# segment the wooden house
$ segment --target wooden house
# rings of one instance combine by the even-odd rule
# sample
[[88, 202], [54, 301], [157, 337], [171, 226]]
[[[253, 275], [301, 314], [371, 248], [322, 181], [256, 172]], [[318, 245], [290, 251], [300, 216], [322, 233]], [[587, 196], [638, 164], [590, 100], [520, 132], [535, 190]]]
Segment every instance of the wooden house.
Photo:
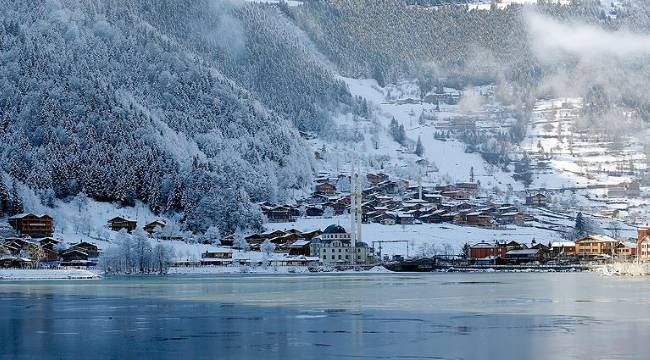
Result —
[[165, 227], [167, 223], [163, 220], [156, 220], [154, 221], [149, 223], [144, 226], [144, 230], [150, 235], [153, 235], [156, 230], [157, 229], [161, 229]]
[[62, 266], [71, 266], [74, 264], [82, 264], [85, 262], [89, 261], [89, 255], [81, 249], [75, 248], [71, 248], [61, 253]]
[[40, 215], [29, 213], [12, 216], [8, 220], [9, 223], [20, 236], [29, 236], [33, 238], [52, 237], [54, 230], [54, 223], [53, 218], [46, 214]]
[[379, 191], [386, 194], [397, 194], [399, 191], [399, 184], [395, 181], [387, 180], [377, 184], [376, 186]]
[[312, 206], [305, 208], [305, 216], [310, 217], [322, 217], [324, 212], [324, 209], [320, 207]]
[[12, 255], [0, 255], [0, 268], [30, 268], [33, 266], [33, 262], [29, 259], [18, 256]]
[[51, 237], [47, 237], [45, 238], [39, 239], [39, 244], [44, 248], [48, 248], [53, 250], [55, 246], [57, 246], [60, 242], [60, 241]]
[[408, 225], [413, 224], [415, 219], [413, 215], [403, 212], [392, 212], [394, 213], [389, 214], [393, 216], [397, 224], [406, 225]]
[[307, 231], [302, 233], [303, 238], [310, 240], [322, 234], [322, 231], [319, 229], [315, 229], [317, 230]]
[[276, 245], [276, 250], [279, 251], [287, 250], [291, 244], [303, 238], [302, 237], [302, 236], [298, 234], [292, 233], [287, 233], [287, 234], [269, 239], [269, 241]]
[[233, 251], [229, 249], [224, 250], [212, 251], [207, 251], [202, 253], [200, 261], [201, 265], [208, 265], [223, 266], [232, 264], [233, 260]]
[[513, 264], [517, 264], [528, 263], [538, 261], [542, 261], [544, 258], [544, 254], [542, 250], [538, 249], [531, 248], [529, 249], [516, 249], [506, 252], [505, 257], [508, 263]]
[[429, 203], [437, 205], [440, 205], [442, 202], [443, 196], [439, 194], [423, 194], [423, 199]]
[[391, 214], [384, 212], [379, 212], [371, 218], [371, 221], [375, 223], [379, 223], [385, 225], [393, 225], [397, 223], [396, 217]]
[[97, 258], [99, 255], [99, 251], [98, 247], [94, 244], [85, 241], [81, 241], [81, 242], [74, 244], [71, 245], [68, 250], [79, 250], [85, 253], [90, 258]]
[[234, 242], [234, 236], [232, 235], [227, 235], [229, 236], [222, 237], [220, 240], [220, 244], [223, 246], [233, 246]]
[[291, 222], [295, 221], [299, 216], [299, 210], [294, 208], [290, 206], [285, 205], [283, 206], [279, 206], [267, 209], [263, 211], [269, 222], [274, 222], [276, 223], [281, 222]]
[[636, 257], [637, 251], [637, 244], [634, 242], [621, 242], [616, 248], [616, 256], [621, 257], [619, 258], [629, 259], [635, 257]]
[[473, 212], [466, 214], [466, 223], [473, 226], [491, 226], [492, 222], [492, 216], [485, 212], [477, 211], [478, 212]]
[[507, 224], [524, 225], [525, 222], [527, 218], [526, 214], [516, 211], [514, 212], [510, 212], [504, 213], [497, 215], [497, 222], [500, 224], [506, 225]]
[[137, 228], [137, 221], [123, 217], [118, 217], [111, 218], [108, 222], [109, 228], [114, 231], [119, 231], [123, 229], [130, 233]]
[[579, 256], [591, 258], [596, 257], [607, 257], [615, 255], [615, 251], [620, 242], [617, 240], [605, 235], [590, 235], [576, 240], [576, 252]]
[[495, 257], [499, 257], [504, 258], [507, 251], [507, 247], [496, 243], [480, 242], [471, 246], [470, 247], [470, 258], [474, 260]]
[[469, 197], [467, 192], [460, 190], [456, 190], [452, 191], [445, 191], [441, 192], [442, 197], [446, 197], [457, 200], [469, 200]]
[[542, 207], [546, 206], [546, 197], [544, 194], [538, 193], [537, 194], [526, 196], [526, 205], [540, 207]]
[[301, 239], [296, 241], [289, 245], [289, 255], [293, 255], [298, 256], [300, 255], [305, 256], [310, 256], [310, 247], [311, 241], [303, 239]]
[[324, 183], [317, 184], [315, 188], [315, 193], [318, 194], [335, 194], [336, 192], [336, 187], [330, 183], [328, 182], [322, 182]]
[[553, 256], [576, 256], [576, 246], [575, 242], [571, 241], [556, 241], [551, 243], [551, 248], [550, 250]]
[[383, 173], [379, 173], [375, 174], [370, 173], [365, 176], [370, 184], [375, 185], [385, 181], [389, 180], [389, 176]]
[[443, 215], [447, 212], [444, 210], [435, 210], [435, 211], [425, 214], [421, 215], [419, 219], [425, 223], [440, 223], [444, 222]]
[[478, 193], [479, 189], [479, 184], [475, 182], [460, 182], [455, 184], [456, 188], [456, 189], [469, 193], [475, 194]]

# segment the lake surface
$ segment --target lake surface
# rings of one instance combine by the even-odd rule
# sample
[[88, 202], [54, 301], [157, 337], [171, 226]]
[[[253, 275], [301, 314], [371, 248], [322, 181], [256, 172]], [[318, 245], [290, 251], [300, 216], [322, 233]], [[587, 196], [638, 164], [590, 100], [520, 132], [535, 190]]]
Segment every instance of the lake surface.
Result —
[[0, 359], [360, 359], [650, 359], [650, 279], [601, 277], [592, 273], [515, 273], [439, 274], [292, 275], [286, 276], [240, 275], [218, 276], [114, 279], [89, 281], [0, 282]]

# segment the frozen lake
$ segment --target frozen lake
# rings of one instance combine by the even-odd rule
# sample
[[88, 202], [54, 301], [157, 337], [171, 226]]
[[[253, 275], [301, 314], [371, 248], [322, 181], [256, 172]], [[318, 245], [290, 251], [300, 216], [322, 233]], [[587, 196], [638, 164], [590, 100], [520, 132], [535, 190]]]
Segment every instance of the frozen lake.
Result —
[[606, 278], [590, 273], [550, 274], [529, 273], [507, 274], [479, 274], [399, 274], [251, 276], [245, 275], [39, 282], [0, 282], [0, 359], [354, 359], [649, 359], [650, 348], [650, 279]]

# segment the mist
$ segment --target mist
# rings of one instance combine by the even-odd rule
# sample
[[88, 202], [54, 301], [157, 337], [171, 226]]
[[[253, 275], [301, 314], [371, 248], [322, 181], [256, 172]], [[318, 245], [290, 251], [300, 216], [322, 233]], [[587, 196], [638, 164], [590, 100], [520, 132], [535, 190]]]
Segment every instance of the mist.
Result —
[[210, 0], [207, 11], [211, 12], [218, 20], [218, 24], [216, 28], [203, 35], [217, 45], [222, 50], [234, 58], [238, 58], [243, 54], [246, 43], [246, 36], [243, 24], [240, 19], [236, 18], [233, 14], [233, 10], [244, 4], [243, 0]]
[[613, 103], [631, 102], [636, 103], [650, 101], [650, 89], [646, 80], [649, 72], [647, 57], [650, 53], [650, 36], [625, 30], [608, 30], [599, 26], [572, 21], [564, 22], [529, 10], [525, 15], [526, 30], [532, 52], [539, 64], [543, 66], [545, 75], [540, 86], [540, 92], [556, 96], [583, 96], [594, 87], [602, 87]]
[[532, 50], [539, 60], [544, 63], [553, 63], [568, 56], [578, 57], [579, 61], [596, 64], [611, 61], [612, 59], [629, 60], [650, 54], [650, 36], [638, 34], [623, 30], [609, 31], [597, 26], [584, 24], [576, 22], [564, 23], [546, 16], [531, 11], [526, 14], [527, 29]]

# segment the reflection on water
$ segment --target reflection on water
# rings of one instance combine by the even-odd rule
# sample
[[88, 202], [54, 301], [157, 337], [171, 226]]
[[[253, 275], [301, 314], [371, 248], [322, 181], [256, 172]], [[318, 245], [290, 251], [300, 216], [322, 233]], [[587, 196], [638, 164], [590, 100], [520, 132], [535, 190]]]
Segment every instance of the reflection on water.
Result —
[[650, 359], [650, 309], [650, 282], [644, 279], [604, 278], [591, 274], [454, 274], [392, 275], [240, 276], [119, 279], [91, 281], [0, 283], [0, 359], [51, 359], [131, 359], [144, 357], [156, 359], [448, 359]]

